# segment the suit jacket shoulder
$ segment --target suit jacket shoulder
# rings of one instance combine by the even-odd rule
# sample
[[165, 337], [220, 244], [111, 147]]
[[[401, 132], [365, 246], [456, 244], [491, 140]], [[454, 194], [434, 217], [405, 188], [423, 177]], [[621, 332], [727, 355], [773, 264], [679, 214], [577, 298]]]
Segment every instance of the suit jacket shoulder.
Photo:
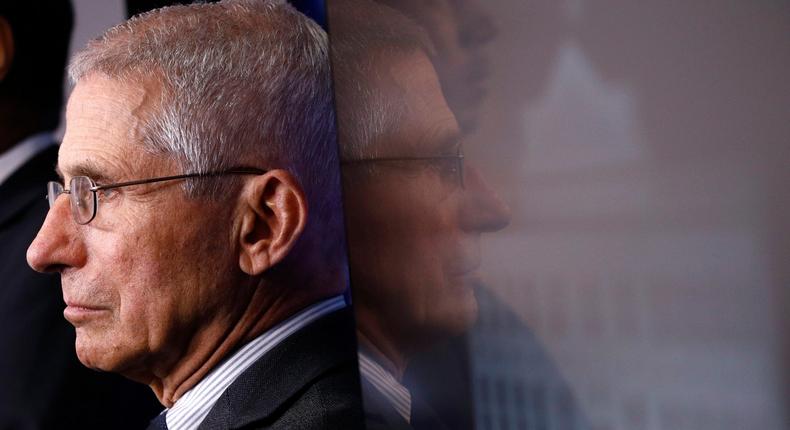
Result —
[[362, 409], [356, 353], [356, 344], [352, 313], [348, 307], [334, 312], [317, 320], [290, 336], [247, 369], [222, 395], [201, 424], [199, 429], [352, 429], [363, 428]]

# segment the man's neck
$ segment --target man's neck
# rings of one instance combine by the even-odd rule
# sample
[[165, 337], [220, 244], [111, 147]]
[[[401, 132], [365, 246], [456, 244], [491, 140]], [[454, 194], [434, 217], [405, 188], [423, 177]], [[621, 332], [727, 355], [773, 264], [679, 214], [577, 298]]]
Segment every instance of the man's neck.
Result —
[[177, 400], [198, 383], [214, 368], [244, 345], [316, 300], [315, 298], [306, 299], [294, 295], [293, 289], [279, 288], [268, 285], [264, 288], [256, 288], [247, 303], [246, 308], [229, 318], [213, 321], [193, 336], [179, 360], [165, 371], [155, 372], [163, 376], [154, 376], [148, 383], [161, 403], [166, 407], [172, 407]]

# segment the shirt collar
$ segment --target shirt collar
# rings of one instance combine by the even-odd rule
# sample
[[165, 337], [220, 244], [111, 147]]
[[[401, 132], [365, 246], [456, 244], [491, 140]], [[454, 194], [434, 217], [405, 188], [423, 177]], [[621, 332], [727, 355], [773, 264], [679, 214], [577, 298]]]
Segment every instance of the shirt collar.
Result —
[[215, 368], [195, 386], [178, 399], [172, 408], [166, 410], [166, 419], [168, 430], [182, 430], [195, 429], [206, 417], [215, 403], [227, 388], [250, 366], [289, 336], [321, 317], [346, 306], [343, 295], [339, 295], [314, 304], [306, 308], [262, 334], [245, 345]]
[[411, 411], [412, 403], [411, 394], [408, 389], [401, 384], [394, 376], [361, 350], [358, 354], [360, 371], [360, 375], [371, 383], [377, 390], [383, 394], [396, 410], [406, 421], [410, 423]]

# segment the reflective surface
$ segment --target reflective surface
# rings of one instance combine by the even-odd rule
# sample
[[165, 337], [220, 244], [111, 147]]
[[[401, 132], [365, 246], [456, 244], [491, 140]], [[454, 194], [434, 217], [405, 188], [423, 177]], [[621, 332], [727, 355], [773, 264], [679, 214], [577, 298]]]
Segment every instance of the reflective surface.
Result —
[[[784, 2], [679, 3], [637, 6], [625, 1], [436, 1], [426, 2], [385, 2], [424, 27], [436, 51], [429, 55], [463, 138], [467, 160], [512, 209], [512, 221], [505, 230], [482, 237], [480, 281], [475, 283], [476, 318], [409, 351], [403, 382], [452, 428], [738, 429], [753, 428], [780, 429], [787, 423], [787, 320], [789, 180], [790, 77], [790, 5]], [[365, 202], [346, 185], [354, 294], [389, 297], [382, 286], [360, 281], [358, 272], [375, 266], [354, 262], [354, 254], [365, 245], [354, 241], [355, 202]], [[329, 27], [336, 43], [344, 31], [361, 32], [365, 26], [332, 15], [344, 9], [329, 1]], [[433, 208], [411, 214], [413, 225], [427, 225], [442, 205], [438, 199]], [[409, 130], [397, 103], [407, 103], [396, 96], [383, 108]], [[376, 248], [398, 249], [404, 236], [377, 237]], [[339, 96], [337, 110], [370, 109], [366, 104]], [[366, 197], [379, 202], [401, 198], [402, 187]], [[394, 212], [385, 212], [376, 228], [390, 231], [396, 224]], [[450, 301], [436, 302], [422, 317], [437, 316]], [[381, 322], [397, 332], [405, 314]], [[441, 243], [441, 230], [431, 229], [431, 243]], [[415, 273], [390, 260], [385, 267]], [[340, 114], [341, 153], [346, 143]], [[345, 69], [335, 66], [336, 83]]]

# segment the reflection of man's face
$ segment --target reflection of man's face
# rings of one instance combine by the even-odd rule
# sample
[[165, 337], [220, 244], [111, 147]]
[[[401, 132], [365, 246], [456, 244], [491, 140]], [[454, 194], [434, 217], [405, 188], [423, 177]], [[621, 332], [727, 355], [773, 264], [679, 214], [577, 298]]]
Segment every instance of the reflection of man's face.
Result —
[[[144, 378], [146, 374], [140, 371], [155, 364], [154, 372], [165, 371], [183, 353], [190, 338], [207, 334], [201, 328], [211, 324], [211, 315], [222, 315], [217, 310], [228, 296], [227, 287], [232, 268], [229, 227], [217, 220], [227, 219], [229, 212], [216, 202], [187, 199], [177, 181], [118, 188], [107, 195], [100, 193], [96, 218], [86, 225], [77, 225], [71, 217], [68, 196], [59, 196], [28, 253], [28, 261], [36, 270], [59, 271], [62, 277], [63, 298], [67, 306], [63, 314], [76, 328], [76, 348], [80, 360], [88, 366]], [[91, 75], [76, 86], [67, 109], [67, 130], [60, 150], [58, 163], [67, 187], [71, 176], [86, 175], [102, 184], [181, 173], [174, 164], [145, 152], [141, 147], [139, 129], [140, 121], [152, 91]]]
[[[476, 316], [477, 305], [471, 287], [476, 281], [476, 270], [480, 262], [479, 240], [481, 232], [501, 229], [508, 221], [507, 208], [483, 182], [476, 169], [466, 166], [464, 185], [460, 184], [452, 162], [407, 161], [401, 162], [371, 163], [374, 171], [368, 172], [358, 165], [345, 165], [344, 170], [344, 187], [352, 277], [352, 287], [361, 330], [379, 330], [410, 344], [417, 340], [421, 342], [463, 330]], [[456, 155], [460, 144], [458, 124], [443, 97], [435, 71], [425, 54], [396, 57], [379, 63], [377, 89], [408, 107], [397, 132], [374, 145], [376, 157], [426, 157]]]

